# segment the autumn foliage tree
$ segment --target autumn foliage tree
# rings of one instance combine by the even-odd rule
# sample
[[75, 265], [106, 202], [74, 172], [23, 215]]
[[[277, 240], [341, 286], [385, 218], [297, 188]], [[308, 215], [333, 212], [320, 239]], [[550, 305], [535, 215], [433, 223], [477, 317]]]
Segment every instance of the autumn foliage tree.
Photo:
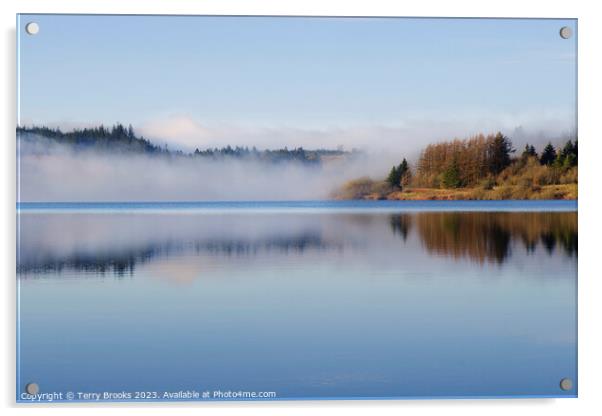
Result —
[[[450, 142], [444, 142], [428, 145], [422, 152], [418, 161], [415, 181], [417, 185], [429, 187], [449, 187], [453, 182], [454, 186], [471, 186], [488, 177], [497, 175], [511, 163], [511, 154], [514, 150], [510, 139], [500, 133], [493, 135], [478, 135], [465, 140], [456, 139]], [[457, 181], [453, 177], [457, 174]]]
[[[577, 156], [578, 144], [575, 137], [556, 149], [550, 142], [539, 154], [534, 146], [527, 143], [519, 156], [512, 155], [515, 151], [509, 138], [500, 133], [485, 136], [481, 134], [464, 140], [457, 139], [428, 145], [421, 153], [413, 171], [406, 159], [391, 168], [385, 180], [374, 181], [369, 178], [363, 178], [347, 183], [337, 197], [347, 199], [472, 199], [480, 200], [495, 199], [573, 199], [577, 198], [578, 162]], [[446, 188], [444, 191], [416, 188]]]

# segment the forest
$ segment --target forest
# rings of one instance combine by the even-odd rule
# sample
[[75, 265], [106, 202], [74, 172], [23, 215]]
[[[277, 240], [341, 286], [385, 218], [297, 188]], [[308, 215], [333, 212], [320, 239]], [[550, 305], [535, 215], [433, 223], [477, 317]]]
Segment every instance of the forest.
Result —
[[499, 133], [487, 135], [480, 134], [467, 139], [458, 139], [428, 145], [421, 153], [415, 165], [411, 166], [404, 157], [399, 164], [392, 167], [386, 177], [380, 180], [364, 177], [348, 182], [332, 195], [338, 199], [577, 199], [577, 189], [578, 141], [570, 139], [556, 149], [550, 142], [538, 153], [533, 145], [527, 144], [522, 152], [517, 154], [509, 138]]
[[311, 165], [318, 165], [326, 158], [355, 155], [358, 150], [348, 151], [337, 149], [324, 149], [306, 150], [301, 147], [293, 149], [284, 148], [280, 149], [267, 149], [259, 150], [254, 147], [250, 148], [238, 146], [233, 147], [229, 145], [219, 148], [196, 149], [192, 152], [184, 152], [180, 150], [171, 150], [166, 146], [158, 146], [142, 136], [138, 136], [131, 125], [127, 127], [121, 124], [117, 124], [109, 128], [102, 125], [97, 127], [77, 129], [68, 132], [64, 132], [57, 128], [51, 128], [43, 126], [17, 127], [17, 137], [30, 138], [35, 136], [45, 138], [52, 143], [64, 145], [75, 151], [84, 151], [88, 150], [113, 153], [120, 153], [143, 154], [162, 157], [184, 157], [205, 160], [209, 159], [216, 160], [228, 158], [245, 159], [251, 159], [273, 163], [288, 162], [293, 161]]

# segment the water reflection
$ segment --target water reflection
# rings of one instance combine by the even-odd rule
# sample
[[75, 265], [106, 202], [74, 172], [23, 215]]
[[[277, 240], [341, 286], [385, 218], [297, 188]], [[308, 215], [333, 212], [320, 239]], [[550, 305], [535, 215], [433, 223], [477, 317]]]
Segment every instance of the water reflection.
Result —
[[201, 240], [176, 242], [172, 241], [117, 252], [95, 253], [76, 252], [69, 256], [63, 257], [48, 257], [32, 261], [22, 260], [17, 267], [18, 274], [45, 273], [59, 273], [65, 270], [71, 270], [104, 274], [112, 272], [118, 276], [133, 275], [136, 265], [141, 265], [151, 261], [155, 258], [164, 258], [183, 253], [205, 253], [223, 256], [249, 256], [274, 252], [282, 254], [293, 253], [302, 253], [308, 250], [331, 250], [341, 248], [338, 244], [325, 241], [317, 234], [308, 233], [303, 235], [286, 238], [273, 238], [260, 241], [234, 240]]
[[412, 224], [413, 216], [408, 214], [402, 214], [398, 215], [394, 215], [390, 216], [390, 223], [393, 234], [400, 235], [404, 242], [407, 241], [410, 229]]
[[560, 392], [557, 381], [566, 376], [576, 380], [576, 306], [577, 214], [573, 213], [384, 213], [374, 212], [334, 213], [317, 212], [272, 214], [198, 213], [24, 213], [19, 220], [19, 381], [35, 380], [48, 391], [179, 391], [203, 386], [209, 390], [276, 391], [279, 398], [350, 397], [541, 395], [573, 395], [576, 391]]
[[[65, 271], [78, 271], [103, 275], [110, 274], [120, 277], [134, 274], [136, 267], [160, 258], [168, 258], [173, 255], [242, 256], [292, 255], [303, 256], [310, 252], [334, 253], [333, 258], [344, 251], [362, 250], [367, 256], [411, 257], [413, 252], [424, 251], [429, 255], [445, 256], [455, 260], [466, 259], [479, 263], [488, 262], [502, 264], [521, 246], [529, 256], [541, 247], [541, 252], [548, 255], [561, 253], [569, 257], [577, 257], [577, 212], [426, 212], [406, 214], [339, 214], [258, 216], [216, 216], [148, 215], [120, 216], [84, 215], [76, 216], [27, 214], [21, 217], [18, 274], [23, 278], [48, 274], [59, 275]], [[401, 238], [404, 248], [400, 253], [398, 243]]]
[[[572, 257], [577, 255], [577, 213], [537, 213], [531, 212], [513, 213], [472, 212], [474, 213], [423, 213], [415, 217], [418, 234], [426, 249], [431, 252], [456, 258], [466, 257], [479, 262], [489, 261], [503, 263], [511, 254], [512, 240], [521, 241], [527, 252], [533, 253], [540, 242], [548, 254], [553, 254], [557, 246], [561, 247], [565, 254]], [[393, 232], [397, 232], [402, 224], [410, 221], [405, 218], [397, 218], [391, 222]]]

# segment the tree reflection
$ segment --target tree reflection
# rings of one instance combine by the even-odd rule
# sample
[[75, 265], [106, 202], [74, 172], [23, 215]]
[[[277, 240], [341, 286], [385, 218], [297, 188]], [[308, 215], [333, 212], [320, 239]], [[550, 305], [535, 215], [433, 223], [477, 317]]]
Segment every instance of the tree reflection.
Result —
[[577, 226], [577, 213], [542, 212], [516, 212], [508, 213], [486, 212], [431, 212], [412, 215], [406, 214], [392, 216], [390, 222], [393, 233], [402, 235], [404, 242], [407, 237], [400, 229], [408, 230], [411, 223], [415, 222], [418, 236], [426, 249], [430, 252], [457, 258], [467, 257], [481, 263], [486, 261], [501, 263], [511, 254], [513, 240], [520, 241], [528, 253], [533, 253], [539, 245], [550, 255], [554, 253], [560, 248], [567, 256], [576, 256], [578, 235]]
[[[282, 256], [320, 251], [327, 257], [345, 252], [353, 257], [360, 248], [360, 256], [370, 259], [399, 254], [398, 248], [391, 241], [391, 233], [415, 250], [424, 250], [431, 254], [470, 259], [480, 263], [489, 262], [501, 264], [515, 251], [523, 247], [527, 254], [540, 253], [551, 255], [562, 253], [571, 257], [577, 257], [577, 213], [531, 212], [502, 213], [496, 212], [422, 212], [409, 214], [368, 214], [311, 216], [301, 225], [297, 220], [294, 231], [289, 228], [293, 223], [281, 217], [276, 227], [269, 222], [260, 225], [258, 235], [241, 231], [229, 236], [220, 234], [219, 230], [209, 229], [205, 225], [191, 232], [177, 232], [145, 238], [136, 238], [129, 242], [124, 238], [130, 233], [138, 237], [139, 228], [129, 229], [127, 223], [120, 223], [99, 238], [96, 245], [87, 243], [85, 238], [77, 240], [77, 233], [71, 233], [72, 239], [65, 238], [64, 246], [73, 247], [66, 250], [53, 250], [56, 233], [46, 232], [47, 238], [22, 240], [17, 273], [23, 277], [39, 277], [44, 274], [69, 276], [65, 271], [84, 272], [83, 275], [113, 275], [119, 278], [135, 275], [136, 267], [159, 258], [188, 253], [227, 257], [275, 254]], [[111, 246], [113, 239], [118, 243]]]
[[412, 216], [405, 214], [407, 215], [394, 215], [390, 217], [390, 225], [392, 230], [394, 234], [400, 235], [405, 242], [407, 240], [412, 223]]
[[254, 241], [238, 239], [199, 239], [192, 241], [173, 241], [157, 244], [149, 245], [134, 249], [100, 253], [74, 253], [68, 256], [60, 257], [47, 257], [21, 261], [17, 266], [17, 273], [22, 275], [37, 274], [60, 273], [66, 270], [71, 270], [83, 272], [90, 272], [102, 275], [111, 273], [117, 277], [123, 277], [127, 275], [133, 275], [136, 266], [146, 263], [157, 257], [165, 257], [180, 253], [189, 252], [217, 254], [225, 256], [233, 256], [254, 255], [258, 253], [278, 252], [282, 254], [293, 253], [302, 253], [308, 250], [332, 250], [340, 249], [341, 245], [331, 241], [325, 241], [319, 233], [306, 233], [288, 237], [275, 237]]

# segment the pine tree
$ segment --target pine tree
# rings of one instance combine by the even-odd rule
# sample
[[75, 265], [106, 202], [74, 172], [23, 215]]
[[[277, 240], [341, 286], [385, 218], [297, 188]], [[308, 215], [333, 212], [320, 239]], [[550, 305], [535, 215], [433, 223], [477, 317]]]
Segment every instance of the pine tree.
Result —
[[536, 157], [538, 156], [536, 152], [535, 147], [532, 145], [526, 144], [525, 149], [522, 154], [521, 157], [522, 159], [526, 159], [529, 157]]
[[457, 160], [455, 157], [448, 166], [443, 172], [441, 176], [441, 185], [445, 188], [457, 188], [462, 186], [462, 183], [460, 175], [460, 171]]
[[558, 155], [555, 164], [559, 167], [569, 168], [577, 165], [577, 145], [573, 143], [570, 139], [565, 145]]
[[390, 184], [391, 186], [396, 187], [400, 187], [400, 181], [401, 177], [400, 172], [400, 167], [393, 166], [389, 174], [386, 179], [386, 182]]
[[411, 172], [407, 160], [404, 158], [398, 168], [400, 179], [400, 184], [403, 188], [404, 187], [409, 185], [411, 181]]
[[541, 156], [540, 161], [541, 165], [552, 165], [558, 156], [554, 147], [551, 143], [548, 143], [543, 150]]
[[489, 169], [492, 174], [497, 175], [508, 166], [509, 166], [511, 162], [510, 153], [514, 152], [511, 141], [500, 132], [498, 132], [494, 137], [489, 146]]
[[402, 176], [408, 171], [408, 164], [406, 159], [404, 158], [400, 165], [398, 167], [398, 171], [401, 177]]

